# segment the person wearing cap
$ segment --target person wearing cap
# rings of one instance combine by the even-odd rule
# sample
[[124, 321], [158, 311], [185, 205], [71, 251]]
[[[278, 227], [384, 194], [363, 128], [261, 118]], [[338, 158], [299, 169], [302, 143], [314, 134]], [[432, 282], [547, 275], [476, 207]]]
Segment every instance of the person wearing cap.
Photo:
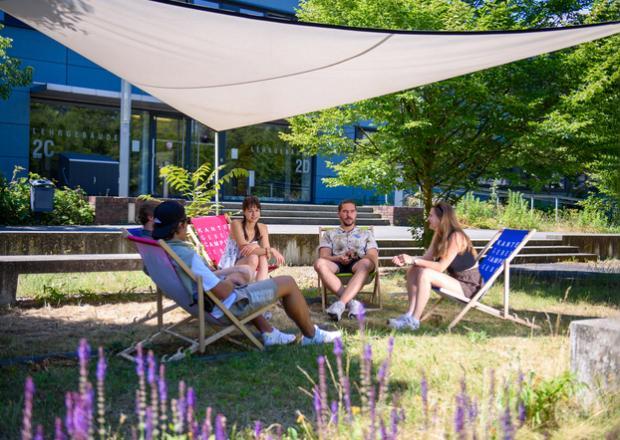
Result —
[[[224, 306], [236, 316], [245, 316], [254, 310], [273, 302], [276, 298], [280, 299], [286, 313], [295, 323], [303, 334], [301, 345], [330, 343], [341, 336], [341, 332], [322, 330], [312, 323], [307, 303], [294, 279], [289, 276], [280, 276], [248, 284], [240, 284], [228, 279], [221, 279], [210, 269], [186, 240], [188, 220], [183, 206], [176, 201], [166, 201], [157, 206], [154, 212], [154, 229], [152, 235], [154, 239], [163, 239], [194, 273], [202, 277], [204, 290], [209, 290], [220, 299]], [[295, 335], [284, 333], [271, 325], [262, 315], [250, 321], [261, 333], [265, 346], [288, 344], [295, 341]], [[193, 291], [193, 282], [189, 276], [175, 264], [176, 271], [188, 290]], [[220, 320], [224, 315], [218, 307], [214, 307], [210, 315]]]

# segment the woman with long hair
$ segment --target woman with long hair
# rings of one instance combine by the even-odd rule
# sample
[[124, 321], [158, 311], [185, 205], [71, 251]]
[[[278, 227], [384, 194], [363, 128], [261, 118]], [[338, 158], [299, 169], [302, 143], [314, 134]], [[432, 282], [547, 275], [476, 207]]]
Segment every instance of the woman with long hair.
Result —
[[428, 219], [429, 226], [434, 232], [430, 246], [423, 256], [415, 257], [405, 254], [401, 254], [393, 258], [393, 262], [398, 266], [411, 265], [406, 274], [407, 289], [409, 301], [409, 306], [406, 313], [388, 321], [389, 326], [396, 329], [406, 329], [415, 330], [419, 328], [421, 317], [433, 287], [442, 288], [471, 299], [483, 284], [476, 259], [476, 252], [469, 238], [465, 233], [457, 220], [455, 212], [452, 206], [446, 202], [440, 201], [431, 208]]
[[249, 266], [256, 271], [256, 281], [268, 279], [268, 261], [273, 257], [278, 265], [284, 264], [285, 260], [282, 254], [276, 249], [270, 247], [268, 230], [266, 225], [259, 223], [261, 212], [261, 205], [259, 199], [254, 196], [248, 196], [243, 200], [242, 207], [243, 218], [239, 220], [233, 220], [231, 224], [231, 232], [223, 255], [219, 264], [220, 269], [238, 265], [244, 265]]

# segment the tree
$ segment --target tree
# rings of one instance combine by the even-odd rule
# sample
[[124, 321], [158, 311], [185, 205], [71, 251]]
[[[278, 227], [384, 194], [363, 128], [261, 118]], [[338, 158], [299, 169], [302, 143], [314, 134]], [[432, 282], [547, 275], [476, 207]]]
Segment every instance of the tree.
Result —
[[[575, 162], [576, 171], [585, 172], [599, 192], [620, 202], [620, 36], [616, 36], [581, 45], [566, 57], [567, 73], [576, 85], [571, 92], [561, 97], [558, 106], [537, 125], [534, 137], [551, 143], [558, 148], [569, 151], [592, 151], [586, 161], [576, 155]], [[620, 19], [620, 2], [601, 0], [592, 5], [590, 13], [585, 22], [592, 23], [616, 20]]]
[[[516, 181], [526, 176], [535, 176], [534, 184], [543, 185], [593, 153], [575, 148], [565, 151], [554, 150], [555, 156], [550, 157], [550, 146], [545, 143], [534, 143], [532, 133], [539, 129], [537, 125], [558, 105], [561, 97], [573, 90], [572, 75], [567, 74], [568, 65], [564, 61], [569, 49], [393, 94], [289, 119], [292, 132], [281, 137], [309, 154], [346, 154], [345, 159], [338, 163], [328, 163], [338, 176], [323, 181], [329, 186], [350, 185], [376, 189], [383, 192], [420, 186], [426, 212], [430, 210], [434, 197], [453, 198], [455, 189], [475, 187], [479, 177], [505, 176], [510, 167], [518, 167], [520, 172], [510, 176]], [[415, 0], [308, 0], [301, 3], [298, 14], [301, 20], [349, 26], [396, 29], [435, 30], [479, 30], [516, 29], [572, 23], [579, 24], [583, 19], [583, 1], [538, 2], [533, 0], [476, 2], [432, 0], [419, 1]], [[373, 130], [363, 130], [357, 139], [347, 138], [344, 126], [358, 124], [360, 121], [371, 121]], [[564, 156], [576, 159], [564, 162]]]
[[[14, 87], [27, 86], [32, 81], [32, 68], [28, 66], [22, 69], [19, 60], [7, 54], [7, 50], [11, 47], [12, 39], [0, 35], [0, 99], [8, 99], [11, 91]], [[4, 27], [0, 24], [0, 31]]]

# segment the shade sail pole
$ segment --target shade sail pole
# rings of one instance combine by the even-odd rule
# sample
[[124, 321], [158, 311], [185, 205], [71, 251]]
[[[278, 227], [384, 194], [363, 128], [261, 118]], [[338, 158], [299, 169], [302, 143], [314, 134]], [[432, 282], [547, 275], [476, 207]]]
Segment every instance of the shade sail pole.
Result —
[[219, 188], [218, 184], [219, 180], [219, 132], [216, 131], [214, 134], [214, 181], [215, 197], [216, 211], [216, 215], [219, 215]]
[[129, 193], [129, 167], [130, 155], [129, 151], [130, 147], [130, 133], [131, 111], [131, 85], [128, 81], [121, 79], [120, 133], [119, 164], [119, 184], [118, 195], [121, 197], [128, 197]]

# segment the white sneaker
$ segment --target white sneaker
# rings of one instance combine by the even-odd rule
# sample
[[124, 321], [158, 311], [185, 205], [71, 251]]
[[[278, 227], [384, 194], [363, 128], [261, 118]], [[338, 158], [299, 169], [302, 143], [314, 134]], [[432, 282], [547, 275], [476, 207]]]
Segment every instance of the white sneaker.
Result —
[[353, 299], [347, 304], [348, 308], [348, 317], [351, 318], [353, 317], [356, 318], [360, 315], [363, 314], [365, 308], [363, 304], [359, 301]]
[[340, 331], [329, 331], [323, 330], [319, 328], [315, 324], [315, 333], [314, 337], [310, 338], [303, 336], [301, 343], [301, 345], [315, 345], [329, 343], [333, 343], [335, 339], [340, 338], [342, 335]]
[[263, 342], [265, 346], [285, 345], [293, 343], [296, 339], [296, 335], [281, 332], [280, 330], [274, 327], [271, 333], [263, 333], [262, 336]]
[[335, 302], [331, 305], [331, 306], [326, 309], [326, 312], [330, 317], [331, 318], [336, 321], [340, 321], [341, 317], [345, 310], [345, 304], [339, 300]]
[[420, 322], [415, 318], [411, 316], [407, 315], [401, 315], [400, 317], [394, 318], [388, 320], [388, 325], [392, 328], [398, 330], [412, 330], [414, 331], [420, 328]]

